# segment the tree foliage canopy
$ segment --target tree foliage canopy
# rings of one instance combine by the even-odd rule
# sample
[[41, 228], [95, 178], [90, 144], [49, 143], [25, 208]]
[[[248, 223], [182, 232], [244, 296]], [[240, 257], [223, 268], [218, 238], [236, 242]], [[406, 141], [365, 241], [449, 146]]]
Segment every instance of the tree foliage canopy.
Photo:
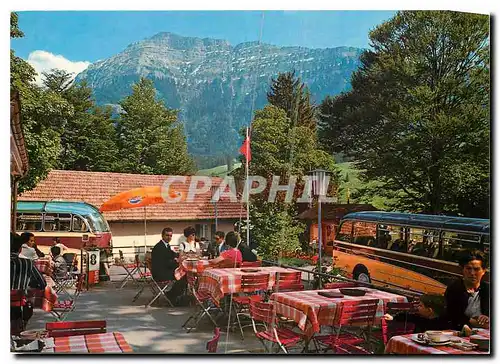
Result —
[[[188, 174], [193, 172], [194, 164], [187, 152], [186, 139], [181, 125], [177, 120], [177, 112], [166, 108], [163, 103], [155, 99], [156, 92], [151, 81], [143, 79], [133, 86], [133, 93], [122, 101], [122, 106], [125, 112], [116, 119], [111, 108], [96, 106], [92, 91], [85, 81], [78, 83], [73, 82], [73, 75], [63, 70], [55, 69], [43, 73], [43, 86], [35, 84], [36, 70], [11, 50], [11, 89], [20, 92], [22, 125], [30, 164], [29, 175], [19, 183], [19, 193], [34, 188], [39, 181], [43, 180], [51, 169], [60, 169], [94, 171], [172, 174]], [[11, 12], [11, 37], [22, 37], [23, 33], [18, 29], [18, 15]]]
[[312, 104], [309, 91], [307, 87], [299, 77], [295, 77], [295, 71], [292, 72], [280, 73], [276, 79], [272, 79], [270, 90], [267, 94], [268, 103], [277, 107], [285, 111], [287, 116], [292, 122], [293, 126], [298, 125], [307, 127], [313, 130], [316, 130], [316, 106]]
[[177, 111], [166, 108], [163, 102], [156, 99], [156, 91], [151, 80], [141, 78], [139, 82], [132, 86], [133, 91], [131, 95], [124, 99], [120, 104], [124, 111], [119, 116], [117, 122], [118, 143], [120, 152], [121, 160], [120, 170], [125, 172], [151, 174], [189, 174], [194, 172], [194, 164], [187, 152], [187, 145], [182, 126], [177, 119]]
[[[251, 145], [252, 159], [249, 165], [249, 175], [256, 175], [266, 177], [268, 189], [271, 184], [272, 176], [281, 176], [280, 184], [287, 184], [290, 176], [298, 176], [296, 191], [300, 191], [303, 186], [301, 178], [311, 170], [318, 168], [323, 168], [332, 172], [331, 185], [337, 186], [338, 180], [338, 174], [333, 157], [319, 147], [317, 138], [313, 107], [309, 102], [307, 95], [303, 91], [306, 87], [291, 73], [279, 75], [277, 79], [273, 81], [269, 95], [269, 104], [261, 110], [256, 110], [251, 129]], [[264, 192], [251, 197], [251, 220], [254, 227], [252, 234], [253, 241], [258, 243], [260, 253], [267, 257], [276, 257], [281, 252], [292, 252], [300, 249], [299, 234], [304, 231], [305, 225], [296, 219], [298, 193], [294, 195], [293, 203], [285, 203], [284, 194], [278, 193], [278, 198], [273, 202], [267, 202], [268, 193]], [[240, 180], [244, 180], [244, 168], [240, 168], [235, 175]], [[295, 119], [290, 118], [294, 105], [298, 107]], [[296, 95], [302, 96], [300, 104], [294, 104]], [[245, 136], [245, 130], [240, 133]], [[242, 156], [243, 166], [245, 161]]]
[[373, 50], [366, 50], [361, 58], [361, 67], [352, 75], [352, 91], [324, 100], [320, 107], [320, 137], [323, 144], [329, 146], [332, 152], [346, 152], [356, 160], [366, 179], [382, 181], [381, 191], [385, 190], [394, 197], [394, 191], [402, 191], [394, 208], [433, 213], [452, 212], [470, 216], [489, 216], [489, 141], [490, 137], [489, 118], [489, 16], [483, 15], [442, 11], [402, 11], [369, 33]]

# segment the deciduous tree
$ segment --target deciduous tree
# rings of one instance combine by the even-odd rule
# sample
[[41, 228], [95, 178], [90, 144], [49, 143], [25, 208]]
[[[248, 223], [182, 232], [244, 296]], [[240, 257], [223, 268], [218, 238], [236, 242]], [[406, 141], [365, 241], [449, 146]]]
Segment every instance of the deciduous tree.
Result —
[[117, 121], [118, 141], [121, 161], [120, 170], [124, 172], [151, 174], [189, 174], [194, 172], [194, 163], [187, 151], [187, 146], [182, 124], [177, 121], [177, 111], [166, 108], [164, 103], [156, 98], [156, 91], [151, 80], [143, 78], [132, 86], [133, 93], [120, 102], [124, 112], [120, 114]]
[[489, 17], [485, 15], [444, 11], [402, 11], [370, 32], [372, 48], [362, 55], [360, 68], [352, 75], [352, 91], [333, 98], [326, 98], [320, 108], [320, 133], [322, 144], [330, 146], [332, 151], [345, 151], [355, 158], [366, 179], [380, 181], [386, 191], [392, 195], [401, 190], [396, 208], [431, 213], [453, 212], [469, 216], [489, 216], [489, 140], [490, 136], [489, 93]]

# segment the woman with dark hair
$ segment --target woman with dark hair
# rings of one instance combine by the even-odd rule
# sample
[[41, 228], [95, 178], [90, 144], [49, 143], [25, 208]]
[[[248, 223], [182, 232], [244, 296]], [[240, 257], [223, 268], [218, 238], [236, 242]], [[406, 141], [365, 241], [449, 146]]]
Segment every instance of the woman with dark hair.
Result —
[[45, 254], [39, 250], [35, 242], [35, 237], [33, 233], [27, 232], [25, 232], [21, 234], [20, 238], [22, 242], [22, 249], [20, 255], [25, 258], [34, 260], [45, 256]]
[[193, 254], [201, 256], [201, 250], [200, 243], [196, 241], [196, 230], [191, 226], [189, 226], [184, 229], [184, 236], [186, 239], [186, 241], [180, 243], [179, 248], [181, 256], [188, 254], [192, 255]]
[[483, 281], [484, 274], [486, 273], [487, 264], [484, 253], [477, 250], [466, 252], [459, 260], [459, 264], [463, 271], [463, 277], [450, 284], [446, 290], [445, 295], [447, 306], [447, 316], [451, 323], [454, 329], [461, 330], [464, 325], [468, 325], [485, 328], [489, 328], [489, 307], [490, 291], [489, 284]]

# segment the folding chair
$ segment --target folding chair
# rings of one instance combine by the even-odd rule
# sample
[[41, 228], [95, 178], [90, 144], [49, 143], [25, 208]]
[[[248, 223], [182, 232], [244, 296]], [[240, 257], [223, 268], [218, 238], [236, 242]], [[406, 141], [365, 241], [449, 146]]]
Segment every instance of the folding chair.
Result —
[[46, 323], [46, 328], [48, 337], [64, 337], [81, 335], [92, 334], [106, 333], [106, 320], [96, 320], [94, 321], [79, 321], [57, 322], [50, 322]]
[[54, 269], [51, 277], [54, 282], [53, 288], [56, 294], [60, 296], [65, 295], [71, 299], [72, 295], [69, 293], [69, 289], [72, 289], [75, 285], [78, 279], [78, 275], [73, 273], [72, 270], [73, 265], [65, 261], [64, 266], [66, 271], [64, 274], [60, 274]]
[[[274, 344], [278, 344], [279, 348], [286, 353], [288, 353], [287, 349], [291, 347], [296, 346], [303, 340], [303, 336], [289, 329], [276, 327], [277, 325], [274, 312], [273, 311], [273, 303], [250, 301], [250, 315], [254, 332], [256, 336], [265, 348], [266, 352], [270, 351], [265, 342], [271, 342], [271, 351]], [[256, 321], [260, 323], [265, 327], [265, 331], [258, 331]]]
[[[370, 345], [371, 331], [374, 321], [379, 301], [379, 299], [370, 299], [372, 300], [354, 301], [345, 301], [341, 303], [340, 312], [340, 316], [338, 324], [337, 333], [326, 335], [318, 335], [313, 337], [314, 345], [319, 352], [321, 345], [326, 346], [324, 353], [334, 345], [341, 344], [358, 345], [367, 341]], [[349, 332], [342, 333], [343, 326], [349, 326], [364, 327], [368, 329], [368, 337], [364, 338], [353, 334]]]
[[67, 315], [74, 310], [76, 305], [76, 301], [80, 294], [83, 288], [85, 281], [85, 274], [79, 274], [77, 280], [75, 287], [75, 291], [73, 295], [71, 295], [69, 299], [63, 300], [59, 300], [54, 303], [51, 313], [55, 317], [57, 321], [64, 321]]
[[302, 283], [302, 274], [299, 270], [299, 272], [278, 272], [276, 278], [276, 282], [273, 288], [273, 292], [284, 292], [297, 291], [304, 290], [304, 286]]
[[[152, 292], [154, 296], [152, 300], [148, 302], [145, 306], [146, 308], [150, 306], [161, 296], [163, 296], [169, 305], [172, 307], [174, 306], [167, 296], [166, 293], [170, 291], [175, 283], [175, 281], [155, 281], [151, 274], [151, 260], [146, 260], [145, 264], [149, 271], [150, 272], [143, 273], [139, 271], [143, 284], [140, 290], [136, 295], [132, 301], [136, 301], [143, 291], [146, 285], [148, 285]], [[139, 256], [136, 256], [137, 261]]]
[[136, 283], [137, 283], [137, 281], [133, 275], [138, 273], [140, 269], [140, 265], [138, 264], [137, 263], [138, 259], [138, 255], [135, 256], [135, 258], [134, 263], [125, 263], [123, 253], [120, 249], [119, 251], [119, 263], [116, 265], [123, 267], [126, 272], [126, 275], [124, 279], [119, 283], [120, 285], [119, 289], [122, 289], [130, 280]]
[[[269, 282], [269, 274], [261, 274], [257, 275], [243, 275], [241, 278], [241, 292], [244, 293], [254, 293], [253, 294], [241, 296], [232, 296], [233, 304], [233, 308], [241, 334], [242, 340], [244, 339], [243, 326], [241, 325], [240, 316], [245, 316], [249, 317], [249, 308], [250, 302], [260, 302], [264, 301], [266, 291], [267, 293]], [[259, 294], [258, 292], [262, 292], [264, 294]]]
[[136, 254], [134, 260], [137, 268], [136, 272], [140, 275], [139, 276], [135, 281], [139, 284], [140, 288], [138, 292], [136, 294], [133, 299], [133, 303], [134, 302], [139, 298], [143, 291], [146, 286], [150, 286], [150, 280], [152, 279], [151, 272], [152, 271], [141, 271], [141, 263], [139, 259], [139, 255]]
[[78, 261], [77, 254], [75, 253], [65, 253], [61, 255], [64, 258], [68, 265], [68, 271], [71, 273], [78, 273]]
[[[207, 315], [217, 329], [217, 324], [215, 320], [210, 313], [212, 311], [220, 311], [222, 310], [213, 303], [209, 294], [204, 292], [198, 292], [196, 289], [196, 278], [193, 274], [188, 274], [187, 277], [188, 289], [196, 301], [196, 306], [200, 308], [200, 310], [198, 310], [187, 319], [182, 326], [183, 328], [187, 328], [187, 332], [189, 332], [193, 329], [197, 327], [198, 324], [205, 315]], [[193, 327], [187, 327], [187, 325], [192, 320], [195, 322]]]
[[211, 340], [207, 342], [206, 347], [207, 351], [210, 353], [215, 353], [217, 352], [217, 348], [220, 337], [220, 330], [217, 326], [214, 330], [214, 336]]
[[[271, 292], [284, 292], [303, 291], [305, 286], [301, 283], [301, 272], [278, 272], [276, 278], [276, 282]], [[277, 316], [280, 324], [285, 325], [295, 325], [295, 320], [291, 319], [278, 314]]]

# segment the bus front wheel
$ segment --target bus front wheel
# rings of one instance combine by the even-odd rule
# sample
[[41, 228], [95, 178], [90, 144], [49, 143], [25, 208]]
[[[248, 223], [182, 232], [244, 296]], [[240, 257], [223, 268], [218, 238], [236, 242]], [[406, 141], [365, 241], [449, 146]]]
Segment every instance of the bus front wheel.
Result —
[[358, 281], [366, 283], [371, 283], [371, 279], [367, 268], [363, 265], [360, 265], [356, 266], [353, 272], [353, 278]]

